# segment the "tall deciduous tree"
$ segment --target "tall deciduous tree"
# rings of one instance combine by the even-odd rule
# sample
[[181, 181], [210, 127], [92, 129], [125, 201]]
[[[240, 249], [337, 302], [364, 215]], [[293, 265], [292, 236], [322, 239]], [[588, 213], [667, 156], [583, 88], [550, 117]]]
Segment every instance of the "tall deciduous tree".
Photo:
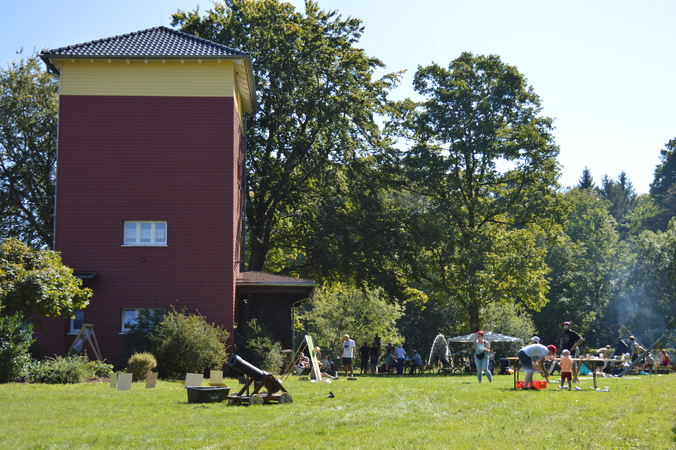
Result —
[[180, 11], [174, 15], [173, 25], [180, 25], [182, 30], [251, 53], [253, 60], [260, 111], [248, 121], [247, 179], [250, 195], [247, 201], [247, 216], [250, 251], [248, 270], [260, 270], [265, 267], [268, 253], [284, 244], [283, 236], [278, 235], [278, 224], [311, 203], [317, 189], [330, 189], [336, 166], [348, 164], [353, 158], [380, 151], [383, 143], [374, 115], [381, 112], [385, 106], [385, 96], [396, 81], [398, 75], [388, 75], [379, 80], [373, 78], [374, 70], [384, 67], [381, 61], [368, 55], [356, 45], [363, 31], [361, 20], [349, 17], [345, 19], [331, 11], [322, 11], [315, 2], [307, 1], [305, 14], [297, 13], [291, 4], [273, 0], [229, 0], [217, 4], [203, 16], [197, 10], [190, 12]]
[[338, 284], [318, 288], [311, 300], [305, 307], [306, 311], [304, 318], [307, 324], [305, 332], [313, 336], [313, 341], [335, 358], [339, 358], [341, 354], [343, 335], [348, 334], [357, 344], [357, 349], [365, 341], [371, 344], [376, 334], [381, 337], [383, 345], [387, 342], [400, 342], [400, 337], [395, 323], [402, 313], [401, 306], [388, 302], [380, 289], [363, 291], [348, 285]]
[[[7, 316], [18, 314], [22, 321], [30, 322], [33, 316], [58, 316], [73, 317], [75, 310], [84, 309], [93, 293], [89, 288], [80, 288], [82, 281], [73, 276], [72, 270], [62, 264], [59, 254], [50, 250], [34, 250], [13, 237], [0, 242], [0, 314]], [[41, 326], [41, 319], [36, 322]]]
[[630, 305], [624, 307], [626, 314], [622, 319], [628, 326], [639, 326], [644, 330], [657, 331], [658, 335], [667, 329], [673, 330], [676, 326], [676, 218], [672, 218], [668, 224], [665, 231], [644, 231], [635, 242], [633, 263], [626, 288], [627, 295]]
[[418, 269], [440, 295], [461, 305], [468, 315], [470, 329], [476, 331], [482, 324], [481, 309], [493, 302], [519, 302], [537, 309], [544, 305], [547, 288], [544, 252], [529, 229], [544, 221], [550, 211], [558, 176], [557, 156], [559, 148], [553, 143], [551, 119], [542, 116], [539, 98], [516, 68], [502, 62], [498, 56], [476, 56], [465, 52], [446, 69], [437, 65], [419, 68], [414, 79], [414, 89], [428, 99], [417, 105], [409, 101], [404, 107], [403, 127], [412, 144], [403, 160], [409, 188], [430, 200], [427, 211], [435, 217], [438, 240], [424, 249]]
[[53, 240], [56, 149], [58, 100], [58, 82], [44, 70], [36, 55], [11, 64], [7, 69], [0, 69], [0, 238], [15, 237], [36, 247], [52, 246]]
[[622, 249], [619, 245], [615, 221], [608, 211], [608, 204], [593, 191], [588, 189], [572, 189], [565, 194], [568, 213], [560, 233], [553, 241], [549, 249], [546, 261], [551, 270], [548, 277], [551, 289], [547, 296], [550, 301], [535, 318], [540, 337], [550, 342], [557, 342], [563, 320], [571, 321], [576, 331], [580, 332], [588, 340], [607, 332], [603, 325], [607, 306], [617, 293], [616, 284], [622, 262]]

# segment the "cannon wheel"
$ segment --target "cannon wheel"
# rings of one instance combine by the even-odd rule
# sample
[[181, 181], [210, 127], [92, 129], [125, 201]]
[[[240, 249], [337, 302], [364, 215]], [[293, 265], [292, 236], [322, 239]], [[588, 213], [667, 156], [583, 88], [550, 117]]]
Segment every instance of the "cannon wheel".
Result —
[[280, 404], [291, 403], [293, 402], [293, 398], [291, 394], [288, 392], [284, 392], [280, 397], [279, 402]]
[[259, 394], [255, 394], [250, 397], [249, 402], [250, 405], [261, 405], [263, 404], [263, 400], [261, 396]]
[[442, 368], [438, 370], [437, 374], [444, 375], [446, 374], [446, 370]]

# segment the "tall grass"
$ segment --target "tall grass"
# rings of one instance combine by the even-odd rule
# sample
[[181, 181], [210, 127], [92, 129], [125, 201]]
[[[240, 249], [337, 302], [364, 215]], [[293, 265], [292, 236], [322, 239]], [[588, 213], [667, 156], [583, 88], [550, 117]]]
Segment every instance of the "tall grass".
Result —
[[[294, 402], [286, 405], [240, 406], [222, 404], [188, 404], [186, 391], [180, 384], [160, 381], [156, 389], [145, 389], [143, 384], [135, 383], [131, 391], [116, 391], [103, 384], [58, 385], [10, 384], [0, 386], [0, 448], [220, 448], [303, 449], [307, 448], [518, 449], [668, 449], [676, 447], [676, 375], [600, 380], [600, 386], [609, 386], [610, 392], [591, 391], [591, 380], [582, 378], [581, 392], [560, 391], [553, 383], [544, 391], [513, 391], [512, 376], [495, 376], [493, 383], [478, 384], [475, 377], [465, 376], [362, 376], [356, 381], [341, 380], [331, 384], [304, 382], [291, 377], [283, 383], [294, 397]], [[240, 388], [234, 380], [230, 382], [235, 391]], [[331, 390], [336, 398], [326, 398]]]

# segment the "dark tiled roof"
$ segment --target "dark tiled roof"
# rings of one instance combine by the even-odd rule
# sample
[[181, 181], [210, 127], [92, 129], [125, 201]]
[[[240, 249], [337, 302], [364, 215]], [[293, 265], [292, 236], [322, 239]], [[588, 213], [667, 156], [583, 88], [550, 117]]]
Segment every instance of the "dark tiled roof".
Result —
[[75, 45], [49, 50], [43, 50], [42, 55], [53, 57], [107, 57], [120, 58], [143, 57], [184, 57], [188, 58], [207, 57], [249, 56], [247, 52], [240, 51], [226, 46], [179, 31], [161, 26], [127, 34]]
[[244, 272], [240, 272], [237, 276], [237, 285], [277, 285], [314, 286], [315, 282], [311, 280], [295, 278], [272, 274], [255, 271], [246, 271]]

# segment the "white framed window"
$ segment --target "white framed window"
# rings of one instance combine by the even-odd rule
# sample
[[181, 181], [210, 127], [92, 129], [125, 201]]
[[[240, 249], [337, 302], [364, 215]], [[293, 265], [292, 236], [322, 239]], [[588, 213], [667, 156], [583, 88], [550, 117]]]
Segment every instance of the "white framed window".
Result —
[[124, 221], [124, 233], [123, 246], [167, 246], [167, 221]]
[[141, 315], [147, 315], [144, 319], [149, 321], [151, 327], [158, 323], [162, 320], [165, 313], [165, 309], [159, 308], [150, 309], [148, 308], [127, 308], [122, 310], [121, 325], [121, 333], [127, 333], [131, 328], [133, 326], [137, 324]]
[[80, 330], [84, 324], [84, 311], [79, 310], [74, 312], [74, 318], [70, 318], [70, 325], [68, 334], [77, 335]]

